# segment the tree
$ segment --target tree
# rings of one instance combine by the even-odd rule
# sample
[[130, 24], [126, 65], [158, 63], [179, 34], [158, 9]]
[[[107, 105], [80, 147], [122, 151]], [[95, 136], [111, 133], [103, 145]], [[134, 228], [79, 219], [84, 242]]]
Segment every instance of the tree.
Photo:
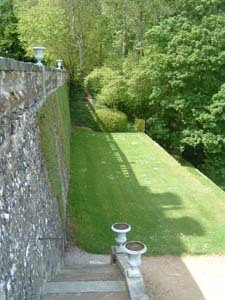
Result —
[[17, 27], [18, 21], [14, 13], [13, 4], [12, 5], [12, 0], [3, 0], [0, 4], [0, 56], [2, 56], [16, 59], [21, 60], [21, 59], [25, 59], [25, 52], [19, 40]]
[[214, 181], [219, 183], [224, 189], [225, 187], [224, 181], [225, 177], [225, 116], [225, 84], [223, 84], [219, 90], [212, 98], [212, 103], [206, 108], [206, 112], [201, 115], [201, 122], [203, 126], [205, 133], [203, 137], [203, 142], [206, 149], [206, 159], [201, 167], [204, 172], [211, 177]]
[[[202, 145], [201, 137], [204, 132], [200, 120], [206, 106], [211, 105], [213, 95], [218, 92], [225, 79], [224, 61], [225, 41], [225, 17], [222, 15], [211, 15], [213, 16], [203, 17], [201, 21], [196, 23], [185, 17], [179, 16], [167, 19], [158, 26], [152, 28], [148, 35], [150, 45], [159, 52], [157, 56], [149, 54], [149, 60], [154, 61], [154, 60], [164, 62], [159, 64], [151, 62], [152, 73], [157, 75], [158, 79], [154, 78], [154, 85], [151, 93], [149, 96], [150, 112], [164, 123], [165, 128], [170, 129], [171, 135], [165, 135], [161, 137], [164, 144], [172, 148], [176, 147], [185, 152], [186, 145], [192, 148], [197, 148], [201, 144], [201, 151], [205, 152], [203, 143]], [[149, 128], [154, 126], [155, 120], [150, 115], [149, 122]]]
[[138, 57], [143, 55], [143, 37], [148, 28], [156, 23], [164, 17], [170, 15], [173, 11], [172, 4], [165, 0], [118, 0], [112, 1], [108, 0], [104, 0], [102, 3], [103, 9], [106, 13], [108, 20], [109, 28], [109, 32], [111, 32], [111, 56], [113, 61], [116, 58], [124, 58], [130, 53], [134, 53]]
[[[103, 86], [97, 99], [110, 107], [113, 99], [116, 107], [127, 113], [146, 119], [146, 128], [149, 134], [168, 150], [174, 153], [180, 153], [196, 166], [202, 169], [213, 178], [218, 175], [221, 179], [225, 177], [224, 153], [225, 148], [224, 144], [225, 138], [224, 107], [225, 59], [225, 29], [224, 0], [184, 0], [174, 1], [175, 7], [171, 17], [160, 14], [155, 26], [152, 18], [147, 24], [142, 14], [142, 5], [146, 5], [147, 1], [130, 1], [127, 11], [127, 33], [131, 31], [135, 39], [134, 45], [130, 44], [128, 56], [124, 60], [118, 76]], [[135, 50], [139, 40], [142, 44], [143, 52], [139, 52], [139, 59], [135, 60]], [[136, 30], [138, 22], [144, 22]], [[142, 33], [137, 33], [140, 28]]]
[[51, 0], [43, 0], [39, 1], [33, 0], [23, 0], [21, 1], [15, 0], [15, 5], [19, 21], [19, 27], [20, 37], [23, 43], [27, 45], [26, 49], [28, 53], [32, 54], [32, 47], [39, 44], [46, 46], [46, 59], [53, 65], [56, 58], [62, 58], [69, 72], [72, 80], [81, 78], [91, 70], [97, 63], [102, 61], [104, 54], [104, 50], [102, 44], [102, 40], [104, 40], [105, 31], [104, 30], [105, 26], [104, 17], [101, 13], [101, 9], [100, 0], [58, 0], [54, 1], [54, 7]]
[[20, 34], [20, 39], [23, 44], [26, 48], [26, 51], [30, 56], [33, 55], [33, 47], [36, 46], [41, 45], [46, 47], [45, 59], [53, 64], [57, 58], [63, 58], [66, 64], [69, 64], [68, 53], [68, 49], [69, 45], [68, 40], [68, 30], [65, 23], [66, 14], [65, 13], [61, 6], [61, 1], [57, 0], [54, 2], [54, 6], [51, 6], [49, 0], [43, 0], [39, 1], [33, 0], [15, 0], [14, 5], [19, 21], [18, 25], [18, 29]]
[[88, 73], [92, 70], [94, 66], [102, 65], [104, 59], [105, 51], [103, 42], [105, 38], [107, 25], [106, 24], [104, 14], [103, 16], [102, 11], [101, 0], [66, 0], [64, 6], [66, 11], [67, 19], [67, 25], [69, 29], [69, 35], [71, 39], [72, 43], [71, 47], [76, 51], [76, 47], [78, 51], [79, 63], [79, 67], [82, 77]]

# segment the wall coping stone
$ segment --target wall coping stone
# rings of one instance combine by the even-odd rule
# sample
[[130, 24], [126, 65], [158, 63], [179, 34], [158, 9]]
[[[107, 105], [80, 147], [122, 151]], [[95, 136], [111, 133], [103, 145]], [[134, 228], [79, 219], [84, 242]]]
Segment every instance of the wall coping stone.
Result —
[[43, 66], [38, 65], [34, 63], [28, 62], [18, 61], [13, 59], [2, 57], [0, 57], [0, 72], [3, 71], [13, 71], [36, 72], [42, 72], [43, 70], [43, 68], [47, 71], [57, 72], [62, 73], [66, 73], [67, 75], [67, 71], [62, 69], [62, 70], [43, 65]]

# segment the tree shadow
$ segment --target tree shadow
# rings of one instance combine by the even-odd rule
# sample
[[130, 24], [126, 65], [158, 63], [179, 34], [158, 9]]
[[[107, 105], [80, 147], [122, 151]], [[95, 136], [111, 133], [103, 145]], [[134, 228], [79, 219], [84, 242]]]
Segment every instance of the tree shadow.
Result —
[[[145, 217], [140, 225], [134, 229], [135, 233], [130, 236], [147, 244], [151, 244], [149, 250], [152, 255], [169, 254], [173, 254], [180, 255], [188, 252], [183, 241], [186, 236], [200, 236], [204, 235], [204, 230], [200, 223], [190, 216], [176, 217], [169, 217], [168, 212], [174, 212], [183, 208], [182, 199], [176, 194], [171, 192], [155, 193], [147, 186], [141, 185], [134, 172], [132, 166], [111, 133], [105, 133], [105, 141], [102, 139], [102, 145], [112, 157], [111, 164], [115, 167], [111, 170], [111, 174], [119, 175], [119, 178], [123, 178], [123, 188], [125, 191], [129, 191], [127, 200], [126, 209], [122, 214], [127, 216], [127, 222], [131, 224], [134, 218], [140, 219], [142, 212]], [[143, 236], [143, 232], [148, 232], [148, 236]], [[148, 217], [146, 217], [146, 211], [148, 211]], [[139, 209], [135, 211], [134, 206]], [[126, 135], [132, 134], [134, 133], [126, 133]], [[114, 220], [118, 222], [118, 217]], [[131, 193], [133, 197], [129, 197]]]
[[[154, 193], [150, 188], [148, 184], [144, 185], [139, 182], [133, 170], [133, 165], [138, 164], [138, 161], [129, 161], [126, 156], [120, 148], [114, 134], [108, 133], [101, 134], [95, 133], [99, 139], [99, 146], [101, 151], [106, 154], [107, 161], [102, 160], [101, 153], [94, 163], [99, 165], [98, 169], [101, 174], [102, 172], [105, 180], [107, 178], [106, 184], [109, 191], [108, 198], [109, 196], [113, 210], [111, 214], [113, 217], [111, 222], [116, 222], [120, 220], [120, 215], [127, 219], [122, 221], [133, 223], [134, 218], [141, 219], [141, 215], [145, 216], [140, 225], [135, 227], [135, 233], [130, 234], [132, 238], [139, 239], [148, 244], [152, 244], [149, 250], [152, 255], [171, 254], [179, 255], [188, 252], [184, 244], [184, 242], [188, 236], [200, 236], [204, 235], [204, 230], [199, 222], [190, 216], [177, 217], [176, 211], [183, 209], [182, 200], [176, 193], [169, 192], [159, 193]], [[105, 190], [101, 189], [102, 182], [96, 180], [89, 188], [89, 190], [93, 189], [93, 193], [97, 192], [100, 193], [96, 200], [101, 202], [101, 196], [105, 197]], [[84, 100], [84, 109], [88, 110], [87, 112], [90, 118], [94, 116], [101, 127], [101, 122], [95, 114], [94, 106]], [[99, 174], [92, 174], [92, 168], [87, 164], [87, 184], [91, 184], [93, 181], [92, 177]], [[104, 167], [104, 164], [110, 164], [110, 169]], [[143, 236], [143, 232], [148, 232], [148, 235]], [[125, 135], [135, 135], [129, 132]], [[89, 150], [91, 155], [92, 150], [90, 145]], [[115, 192], [112, 196], [110, 189]], [[84, 147], [88, 147], [88, 141]], [[102, 203], [95, 203], [100, 206]], [[133, 144], [130, 149], [134, 149]], [[104, 222], [104, 216], [101, 217]], [[146, 217], [146, 210], [148, 213]]]

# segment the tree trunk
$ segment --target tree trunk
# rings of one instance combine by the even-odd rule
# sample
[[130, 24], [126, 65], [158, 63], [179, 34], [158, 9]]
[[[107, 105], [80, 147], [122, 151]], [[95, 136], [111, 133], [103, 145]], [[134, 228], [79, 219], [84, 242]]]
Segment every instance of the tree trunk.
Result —
[[123, 0], [122, 5], [122, 57], [124, 58], [126, 54], [127, 50], [127, 32], [126, 15], [126, 0]]
[[83, 44], [83, 38], [81, 34], [78, 40], [79, 54], [79, 59], [81, 72], [82, 72], [84, 64], [84, 59]]
[[139, 10], [139, 15], [137, 27], [137, 54], [138, 58], [144, 55], [143, 50], [143, 24], [144, 4], [144, 0], [142, 0], [141, 3]]

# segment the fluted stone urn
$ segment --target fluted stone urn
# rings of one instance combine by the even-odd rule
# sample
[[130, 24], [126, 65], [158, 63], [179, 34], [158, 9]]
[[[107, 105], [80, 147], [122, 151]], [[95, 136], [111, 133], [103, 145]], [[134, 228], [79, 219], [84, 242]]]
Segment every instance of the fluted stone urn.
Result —
[[35, 46], [37, 47], [33, 47], [33, 49], [35, 53], [35, 57], [37, 61], [37, 63], [35, 64], [42, 66], [43, 64], [42, 65], [42, 60], [44, 55], [44, 51], [46, 48], [42, 46]]
[[130, 267], [127, 272], [128, 277], [132, 278], [133, 277], [141, 277], [141, 273], [140, 268], [142, 262], [141, 257], [141, 255], [145, 253], [147, 250], [147, 248], [144, 243], [137, 241], [132, 241], [125, 243], [124, 247], [125, 249], [125, 253], [127, 253], [128, 257], [128, 262]]
[[116, 253], [125, 253], [124, 244], [127, 241], [126, 234], [127, 233], [131, 230], [131, 226], [129, 224], [120, 222], [122, 223], [117, 223], [113, 224], [111, 228], [112, 230], [116, 235], [115, 240], [117, 244], [116, 249]]

